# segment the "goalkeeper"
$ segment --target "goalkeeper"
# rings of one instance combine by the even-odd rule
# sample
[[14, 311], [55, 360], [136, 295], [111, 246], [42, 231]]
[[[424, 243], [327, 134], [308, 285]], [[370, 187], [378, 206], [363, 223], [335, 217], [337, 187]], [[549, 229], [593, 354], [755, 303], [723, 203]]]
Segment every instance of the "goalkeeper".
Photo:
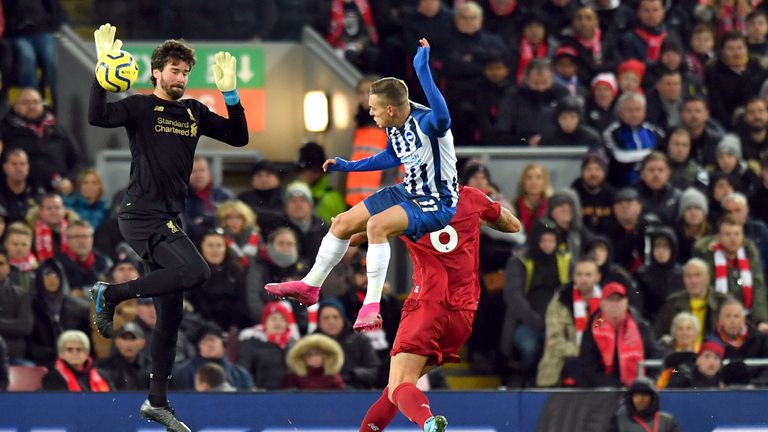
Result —
[[[153, 91], [152, 95], [133, 95], [114, 103], [106, 103], [106, 93], [94, 78], [90, 97], [89, 120], [91, 125], [111, 128], [124, 126], [129, 137], [131, 156], [130, 180], [127, 192], [119, 208], [119, 228], [125, 239], [144, 260], [149, 272], [139, 279], [121, 284], [96, 283], [91, 290], [96, 312], [94, 322], [102, 336], [111, 337], [114, 309], [124, 299], [153, 297], [158, 321], [152, 335], [150, 351], [152, 361], [149, 396], [139, 409], [143, 417], [161, 424], [171, 432], [190, 432], [189, 428], [177, 419], [167, 400], [168, 383], [175, 357], [177, 335], [182, 317], [183, 291], [199, 288], [210, 276], [209, 267], [180, 226], [179, 214], [183, 211], [196, 146], [200, 135], [205, 135], [238, 147], [246, 146], [249, 139], [244, 111], [236, 90], [236, 58], [225, 52], [216, 53], [213, 71], [216, 85], [223, 94], [228, 113], [228, 119], [211, 112], [205, 105], [194, 99], [182, 99], [190, 71], [195, 63], [194, 51], [182, 40], [168, 40], [154, 50], [151, 59]], [[107, 23], [94, 32], [98, 57], [121, 48], [123, 42], [114, 39], [116, 28]]]

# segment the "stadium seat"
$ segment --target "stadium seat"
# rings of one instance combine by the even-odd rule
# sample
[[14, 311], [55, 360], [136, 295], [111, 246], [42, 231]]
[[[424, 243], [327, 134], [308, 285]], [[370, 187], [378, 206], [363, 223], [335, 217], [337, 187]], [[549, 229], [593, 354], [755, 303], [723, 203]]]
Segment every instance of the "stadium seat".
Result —
[[9, 384], [8, 391], [12, 392], [31, 391], [36, 391], [40, 390], [43, 377], [48, 371], [47, 367], [29, 366], [9, 366]]

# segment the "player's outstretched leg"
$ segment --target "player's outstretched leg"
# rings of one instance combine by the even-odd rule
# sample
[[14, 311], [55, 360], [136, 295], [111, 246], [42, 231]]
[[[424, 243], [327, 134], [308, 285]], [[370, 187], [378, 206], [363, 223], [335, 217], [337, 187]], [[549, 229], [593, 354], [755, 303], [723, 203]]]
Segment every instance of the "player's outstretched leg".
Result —
[[272, 283], [265, 285], [265, 291], [280, 298], [292, 298], [305, 305], [309, 306], [317, 303], [321, 286], [335, 265], [339, 263], [345, 254], [349, 246], [351, 236], [364, 230], [370, 214], [363, 203], [359, 203], [351, 209], [334, 218], [330, 229], [322, 241], [314, 264], [307, 275], [302, 280], [282, 283]]
[[167, 431], [176, 432], [191, 432], [190, 428], [176, 418], [175, 412], [169, 405], [158, 407], [152, 406], [149, 400], [147, 398], [141, 406], [140, 413], [144, 419], [158, 423], [166, 427]]
[[384, 430], [389, 425], [396, 415], [399, 409], [389, 400], [389, 388], [386, 387], [377, 401], [374, 402], [369, 408], [359, 428], [359, 432], [379, 432]]
[[109, 286], [106, 282], [96, 282], [90, 290], [90, 296], [95, 305], [95, 312], [93, 320], [93, 323], [101, 335], [106, 338], [111, 338], [113, 335], [113, 318], [117, 304], [109, 302], [106, 299], [105, 293]]
[[366, 232], [369, 244], [366, 259], [367, 284], [366, 295], [353, 327], [356, 332], [380, 329], [382, 325], [382, 320], [379, 314], [379, 306], [388, 268], [391, 252], [388, 241], [390, 236], [402, 234], [409, 226], [409, 216], [401, 205], [395, 205], [370, 218], [366, 226]]

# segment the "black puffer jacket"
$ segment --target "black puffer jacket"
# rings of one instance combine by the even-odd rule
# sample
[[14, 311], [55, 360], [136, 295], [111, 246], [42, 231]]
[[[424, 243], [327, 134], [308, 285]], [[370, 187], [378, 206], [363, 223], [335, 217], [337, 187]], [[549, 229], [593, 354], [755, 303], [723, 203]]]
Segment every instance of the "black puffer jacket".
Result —
[[664, 226], [650, 228], [646, 234], [646, 241], [652, 246], [654, 239], [665, 238], [670, 245], [671, 253], [670, 259], [665, 263], [659, 263], [653, 256], [652, 249], [648, 249], [645, 259], [646, 264], [639, 269], [636, 275], [642, 306], [641, 311], [644, 317], [651, 322], [655, 322], [655, 318], [661, 309], [669, 295], [683, 289], [683, 273], [681, 265], [677, 262], [678, 250], [677, 237], [671, 228]]

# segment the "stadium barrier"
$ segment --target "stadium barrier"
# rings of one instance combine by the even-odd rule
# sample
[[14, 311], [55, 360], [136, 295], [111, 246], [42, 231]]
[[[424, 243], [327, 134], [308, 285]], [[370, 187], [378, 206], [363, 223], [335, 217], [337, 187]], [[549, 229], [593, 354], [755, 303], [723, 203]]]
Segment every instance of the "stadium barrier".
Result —
[[[259, 392], [255, 393], [175, 393], [171, 397], [178, 415], [194, 430], [200, 432], [355, 432], [369, 405], [379, 397], [379, 392]], [[447, 416], [453, 432], [580, 431], [598, 432], [604, 428], [622, 395], [613, 390], [575, 391], [548, 391], [431, 392], [429, 396], [433, 410]], [[2, 393], [0, 397], [0, 432], [65, 432], [88, 431], [162, 432], [161, 428], [140, 419], [137, 410], [145, 396], [138, 393]], [[661, 394], [661, 409], [674, 413], [684, 431], [768, 431], [768, 416], [765, 411], [768, 401], [768, 391], [666, 391]], [[403, 432], [417, 429], [399, 414], [387, 432]]]

